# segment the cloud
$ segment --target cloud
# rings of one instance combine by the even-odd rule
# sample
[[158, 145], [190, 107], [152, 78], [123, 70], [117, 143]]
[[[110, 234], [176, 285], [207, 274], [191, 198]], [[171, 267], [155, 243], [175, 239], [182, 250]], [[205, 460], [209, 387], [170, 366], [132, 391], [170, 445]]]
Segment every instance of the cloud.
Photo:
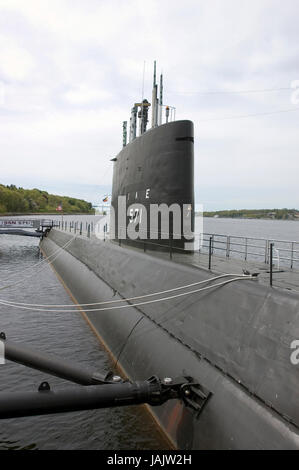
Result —
[[[298, 146], [299, 142], [298, 129], [299, 112], [293, 112], [228, 120], [222, 118], [267, 112], [295, 107], [291, 100], [293, 89], [254, 93], [201, 93], [217, 91], [227, 92], [290, 87], [293, 80], [299, 80], [298, 59], [299, 32], [297, 22], [299, 6], [297, 1], [287, 0], [282, 4], [277, 0], [212, 0], [208, 1], [188, 0], [184, 2], [150, 0], [145, 4], [137, 0], [128, 1], [114, 0], [109, 2], [96, 0], [85, 2], [74, 0], [0, 0], [0, 134], [2, 178], [31, 181], [34, 187], [44, 180], [72, 184], [107, 184], [107, 176], [103, 177], [103, 169], [122, 147], [122, 121], [128, 120], [133, 103], [141, 99], [143, 86], [143, 69], [145, 61], [144, 94], [151, 102], [152, 62], [157, 59], [159, 73], [164, 70], [164, 103], [176, 106], [176, 119], [192, 119], [195, 125], [195, 181], [201, 201], [221, 201], [221, 205], [238, 200], [241, 188], [246, 188], [241, 204], [251, 206], [260, 197], [262, 201], [276, 200], [279, 187], [292, 206], [299, 206], [296, 176], [299, 171]], [[249, 192], [255, 187], [255, 199]]]
[[81, 104], [92, 103], [109, 99], [111, 97], [111, 93], [105, 90], [93, 89], [86, 85], [80, 85], [75, 87], [64, 94], [64, 98], [71, 104]]
[[29, 77], [32, 73], [35, 66], [35, 62], [31, 54], [25, 49], [18, 46], [11, 38], [0, 35], [0, 55], [1, 59], [0, 64], [0, 76], [5, 80], [11, 80], [22, 81]]

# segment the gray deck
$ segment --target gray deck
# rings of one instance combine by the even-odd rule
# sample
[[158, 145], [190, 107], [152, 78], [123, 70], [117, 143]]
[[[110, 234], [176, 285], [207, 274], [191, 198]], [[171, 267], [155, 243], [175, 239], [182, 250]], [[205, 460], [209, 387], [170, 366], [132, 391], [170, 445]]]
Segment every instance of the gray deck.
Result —
[[[242, 274], [244, 269], [252, 273], [259, 273], [258, 282], [262, 283], [266, 285], [270, 285], [270, 268], [269, 264], [253, 260], [247, 261], [233, 257], [229, 257], [213, 255], [211, 259], [211, 272], [218, 274], [227, 273]], [[299, 292], [299, 271], [285, 266], [280, 266], [279, 271], [275, 262], [274, 261], [273, 272], [273, 287], [277, 287], [294, 290]], [[174, 262], [182, 263], [208, 270], [209, 266], [209, 258], [207, 253], [200, 252], [188, 253], [180, 253], [174, 252], [171, 259]], [[157, 252], [148, 250], [147, 253], [151, 256], [157, 256], [160, 258], [170, 259], [170, 254], [166, 252]], [[133, 250], [143, 251], [143, 247], [134, 247], [130, 246], [129, 248]], [[127, 245], [122, 245], [127, 247]]]
[[[252, 273], [260, 273], [258, 277], [258, 281], [269, 286], [270, 282], [270, 268], [268, 264], [254, 261], [246, 261], [234, 258], [227, 258], [213, 255], [211, 262], [211, 270], [216, 273], [242, 273], [244, 269]], [[285, 267], [279, 267], [279, 271], [274, 264], [273, 271], [273, 286], [288, 289], [297, 290], [299, 293], [299, 271]], [[173, 258], [174, 260], [190, 264], [199, 267], [208, 269], [208, 256], [204, 254], [195, 253], [191, 255], [175, 254]]]

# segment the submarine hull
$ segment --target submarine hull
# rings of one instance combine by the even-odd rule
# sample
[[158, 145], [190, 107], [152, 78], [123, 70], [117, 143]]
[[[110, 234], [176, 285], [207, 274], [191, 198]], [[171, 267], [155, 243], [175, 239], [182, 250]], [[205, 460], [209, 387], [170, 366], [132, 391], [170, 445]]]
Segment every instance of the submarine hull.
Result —
[[[299, 449], [299, 414], [297, 392], [299, 383], [295, 368], [290, 361], [290, 343], [294, 338], [299, 298], [290, 292], [274, 291], [251, 280], [236, 282], [208, 291], [146, 305], [98, 311], [89, 308], [82, 312], [84, 316], [128, 378], [132, 380], [142, 380], [154, 375], [165, 377], [189, 376], [211, 394], [203, 409], [196, 412], [176, 399], [161, 406], [149, 408], [155, 418], [176, 449]], [[214, 275], [204, 270], [161, 259], [109, 242], [72, 235], [53, 229], [41, 243], [41, 248], [48, 257], [73, 238], [71, 242], [51, 264], [79, 304], [140, 296], [172, 288], [206, 280]]]

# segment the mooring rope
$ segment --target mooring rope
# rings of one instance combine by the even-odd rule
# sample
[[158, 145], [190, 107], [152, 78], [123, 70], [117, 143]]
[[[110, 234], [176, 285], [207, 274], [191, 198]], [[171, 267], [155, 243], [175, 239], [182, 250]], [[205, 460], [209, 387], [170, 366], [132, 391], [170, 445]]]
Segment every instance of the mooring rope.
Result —
[[[106, 307], [93, 309], [84, 309], [85, 312], [98, 312], [103, 311], [129, 308], [161, 302], [174, 299], [208, 290], [217, 287], [223, 286], [236, 281], [240, 280], [244, 280], [255, 279], [255, 277], [243, 275], [242, 277], [238, 277], [225, 281], [221, 283], [213, 284], [212, 286], [208, 286], [198, 289], [187, 292], [180, 293], [175, 295], [166, 297], [159, 299], [155, 299], [143, 302], [132, 304], [117, 306]], [[66, 312], [74, 312], [81, 305], [74, 305], [74, 309], [46, 309], [26, 306], [24, 305], [19, 305], [9, 301], [0, 300], [0, 304], [21, 309], [44, 312], [57, 312], [61, 313]], [[127, 301], [127, 299], [123, 299], [123, 301]]]
[[[11, 301], [6, 299], [0, 299], [2, 301], [16, 305], [20, 305], [24, 306], [58, 308], [67, 307], [81, 307], [101, 305], [118, 303], [123, 302], [127, 302], [141, 299], [153, 296], [162, 295], [167, 293], [174, 292], [180, 290], [189, 288], [198, 285], [214, 281], [225, 277], [229, 277], [233, 276], [240, 277], [240, 274], [235, 274], [224, 274], [204, 280], [170, 289], [165, 290], [133, 297], [114, 300], [109, 300], [90, 303], [75, 304], [43, 304], [27, 303]], [[251, 278], [251, 275], [242, 275], [242, 279], [244, 277]]]

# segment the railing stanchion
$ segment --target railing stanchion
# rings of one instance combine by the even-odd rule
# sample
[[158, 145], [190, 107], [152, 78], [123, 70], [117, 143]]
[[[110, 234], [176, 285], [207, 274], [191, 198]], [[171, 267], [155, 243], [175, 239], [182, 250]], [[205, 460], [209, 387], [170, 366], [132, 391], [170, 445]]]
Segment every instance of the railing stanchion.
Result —
[[230, 249], [230, 236], [227, 236], [227, 242], [226, 251], [226, 255], [227, 259], [229, 257]]
[[211, 270], [211, 264], [212, 248], [212, 237], [210, 237], [209, 240], [209, 270]]
[[274, 285], [273, 284], [273, 249], [274, 243], [270, 243], [270, 286]]

